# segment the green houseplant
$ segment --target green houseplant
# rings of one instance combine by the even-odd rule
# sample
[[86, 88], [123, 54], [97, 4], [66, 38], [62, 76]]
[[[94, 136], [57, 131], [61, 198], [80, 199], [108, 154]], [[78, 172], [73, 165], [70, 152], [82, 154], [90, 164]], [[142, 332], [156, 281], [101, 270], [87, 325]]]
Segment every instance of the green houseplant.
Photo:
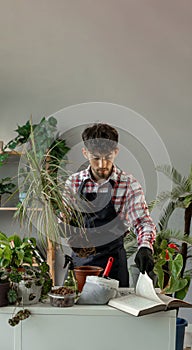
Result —
[[[39, 161], [44, 157], [46, 152], [47, 158], [47, 163], [49, 163], [49, 168], [52, 175], [56, 177], [57, 173], [57, 165], [60, 165], [64, 157], [66, 160], [66, 155], [69, 150], [64, 139], [63, 140], [61, 136], [57, 129], [57, 119], [52, 116], [47, 119], [44, 116], [39, 123], [35, 124], [32, 122], [32, 118], [22, 125], [18, 125], [18, 127], [15, 131], [18, 135], [7, 143], [3, 148], [3, 152], [0, 156], [0, 166], [4, 164], [12, 151], [16, 153], [22, 154], [24, 145], [29, 146], [30, 142], [30, 136], [32, 132], [35, 136], [36, 148], [36, 155]], [[18, 147], [22, 147], [22, 151], [18, 153]], [[20, 169], [20, 176], [21, 178], [22, 169]]]
[[[23, 125], [18, 127], [15, 131], [18, 135], [7, 143], [4, 147], [3, 151], [5, 152], [8, 149], [13, 150], [17, 150], [18, 146], [22, 146], [28, 144], [30, 140], [31, 133], [35, 134], [36, 138], [36, 152], [40, 160], [45, 154], [45, 151], [50, 154], [51, 157], [54, 158], [54, 163], [62, 160], [62, 159], [66, 154], [69, 150], [64, 139], [60, 135], [57, 130], [57, 119], [52, 116], [47, 119], [44, 116], [39, 123], [35, 124], [32, 122], [32, 118]], [[5, 158], [7, 158], [7, 154], [2, 155], [2, 164]]]
[[[175, 209], [180, 208], [184, 208], [184, 235], [189, 237], [190, 232], [192, 213], [192, 165], [188, 177], [183, 176], [173, 167], [166, 165], [157, 166], [157, 170], [161, 172], [172, 181], [173, 187], [171, 191], [165, 191], [161, 193], [157, 196], [156, 201], [157, 205], [161, 204], [165, 204], [162, 214], [159, 221], [159, 226], [162, 231], [167, 228], [169, 220]], [[183, 257], [183, 265], [182, 274], [185, 269], [188, 256], [188, 251], [186, 242], [183, 242], [182, 245], [181, 253]]]
[[[8, 283], [7, 298], [9, 304], [18, 306], [35, 303], [46, 298], [52, 286], [52, 281], [49, 274], [49, 265], [41, 259], [36, 247], [36, 239], [33, 237], [25, 237], [22, 239], [16, 234], [8, 236], [1, 232], [0, 233], [0, 278]], [[19, 323], [19, 321], [29, 317], [30, 311], [24, 308], [18, 312], [9, 320], [9, 325], [14, 326]]]
[[[66, 237], [67, 224], [63, 223], [59, 223], [58, 218], [61, 212], [65, 219], [70, 217], [72, 212], [77, 207], [72, 206], [70, 191], [65, 191], [65, 195], [63, 198], [63, 193], [65, 186], [65, 181], [68, 176], [65, 165], [67, 161], [67, 153], [69, 149], [57, 130], [57, 121], [53, 116], [47, 119], [43, 118], [39, 124], [33, 124], [31, 120], [21, 127], [16, 130], [19, 134], [16, 138], [12, 140], [6, 145], [5, 149], [16, 149], [18, 145], [23, 144], [19, 167], [18, 188], [19, 193], [24, 193], [22, 200], [18, 205], [18, 209], [14, 216], [19, 220], [22, 226], [23, 220], [31, 232], [31, 225], [35, 226], [37, 230], [37, 234], [42, 238], [46, 238], [45, 240], [48, 247], [47, 251], [50, 253], [49, 244], [62, 246], [61, 237]], [[53, 270], [53, 264], [49, 261], [50, 268]]]
[[31, 311], [30, 311], [24, 306], [36, 303], [39, 301], [43, 301], [47, 296], [50, 290], [52, 285], [52, 281], [49, 274], [49, 267], [47, 263], [44, 262], [35, 266], [23, 265], [23, 269], [19, 270], [15, 268], [11, 268], [9, 272], [10, 288], [8, 292], [8, 298], [9, 304], [19, 306], [23, 308], [16, 312], [16, 308], [12, 316], [8, 321], [11, 326], [15, 326], [21, 321], [27, 318], [31, 315]]
[[[0, 266], [2, 278], [8, 283], [7, 292], [6, 290], [7, 296], [7, 303], [16, 303], [18, 299], [18, 284], [22, 279], [21, 272], [23, 263], [28, 263], [32, 265], [32, 259], [33, 255], [32, 250], [29, 243], [26, 238], [22, 240], [16, 234], [9, 237], [7, 237], [4, 233], [0, 232]], [[17, 282], [17, 287], [15, 286]]]
[[[183, 299], [187, 292], [190, 283], [191, 275], [191, 271], [186, 271], [187, 263], [191, 259], [190, 248], [184, 238], [189, 238], [190, 232], [192, 213], [192, 165], [188, 177], [183, 176], [173, 167], [166, 165], [162, 165], [156, 168], [171, 180], [173, 185], [171, 191], [166, 191], [161, 193], [156, 199], [156, 203], [164, 204], [164, 208], [161, 216], [159, 222], [159, 226], [161, 230], [166, 230], [168, 226], [169, 220], [174, 211], [178, 208], [184, 208], [184, 233], [183, 235], [184, 239], [180, 247], [180, 252], [179, 259], [176, 260], [177, 254], [174, 260], [173, 259], [175, 253], [166, 248], [166, 253], [164, 250], [164, 259], [167, 259], [166, 264], [161, 266], [157, 266], [162, 277], [163, 276], [162, 271], [164, 265], [168, 270], [172, 266], [174, 266], [174, 262], [176, 262], [174, 272], [176, 276], [179, 275], [178, 281], [176, 281], [176, 286], [183, 282], [187, 280], [187, 284], [182, 288], [175, 293], [176, 297]], [[176, 347], [177, 350], [183, 349], [184, 329], [187, 324], [187, 320], [181, 318], [177, 318]], [[171, 283], [167, 284], [167, 286], [171, 291]], [[169, 278], [169, 282], [171, 282], [171, 278]], [[180, 329], [182, 330], [180, 334]]]
[[[61, 147], [61, 140], [56, 139], [51, 125], [46, 123], [45, 128], [49, 130], [45, 131], [49, 137], [48, 143], [39, 144], [39, 139], [42, 132], [43, 125], [41, 123], [40, 128], [35, 128], [35, 131], [31, 126], [31, 131], [28, 143], [24, 146], [20, 164], [19, 177], [19, 192], [26, 192], [25, 198], [19, 206], [16, 215], [22, 223], [23, 220], [27, 221], [30, 227], [31, 223], [36, 226], [39, 234], [49, 239], [54, 243], [60, 244], [61, 238], [66, 236], [66, 224], [60, 225], [57, 219], [61, 212], [66, 219], [70, 217], [72, 212], [77, 208], [71, 201], [71, 195], [70, 191], [65, 189], [65, 180], [69, 175], [66, 170], [65, 165], [67, 160], [65, 156], [68, 150], [63, 141]], [[63, 197], [63, 192], [65, 191], [65, 197]]]
[[[155, 284], [155, 286], [160, 288], [162, 291], [162, 293], [170, 294], [174, 294], [176, 298], [182, 299], [186, 296], [189, 286], [192, 275], [192, 271], [186, 271], [182, 275], [183, 267], [183, 258], [181, 252], [182, 243], [186, 243], [188, 246], [192, 246], [192, 240], [190, 237], [186, 237], [183, 233], [174, 231], [174, 230], [167, 229], [157, 232], [156, 240], [153, 247], [154, 251], [153, 253], [155, 266], [154, 267], [154, 273], [157, 277]], [[131, 257], [136, 251], [137, 247], [137, 242], [136, 235], [132, 232], [124, 238], [124, 243], [127, 255], [127, 258]]]
[[[33, 259], [33, 250], [29, 241], [29, 237], [25, 237], [22, 239], [16, 234], [12, 235], [8, 237], [7, 235], [2, 232], [0, 232], [0, 267], [3, 268], [10, 268], [8, 267], [19, 268], [25, 263], [32, 265]], [[31, 238], [33, 244], [36, 244], [34, 238]]]
[[[60, 233], [58, 235], [58, 227], [56, 215], [61, 207], [62, 199], [62, 183], [67, 175], [64, 169], [67, 159], [67, 152], [70, 150], [65, 141], [59, 133], [57, 129], [57, 120], [53, 116], [48, 118], [42, 118], [40, 122], [36, 124], [32, 123], [32, 118], [23, 125], [18, 127], [15, 131], [19, 134], [7, 143], [3, 149], [4, 153], [1, 160], [3, 164], [9, 152], [5, 153], [8, 150], [17, 150], [18, 146], [22, 146], [21, 158], [19, 168], [19, 176], [18, 180], [19, 188], [15, 190], [14, 194], [19, 191], [22, 196], [22, 202], [24, 197], [26, 199], [22, 205], [18, 204], [18, 211], [15, 215], [22, 220], [29, 218], [29, 211], [26, 210], [30, 208], [30, 217], [34, 225], [39, 226], [39, 232], [46, 234], [52, 231], [52, 239], [54, 242], [54, 236], [59, 237], [62, 230], [59, 229]], [[66, 216], [67, 210], [64, 211]], [[34, 223], [33, 220], [39, 222]]]
[[168, 294], [173, 294], [176, 298], [180, 299], [184, 299], [187, 293], [192, 275], [192, 270], [185, 271], [182, 274], [183, 268], [183, 257], [181, 253], [181, 247], [184, 242], [191, 246], [192, 242], [192, 239], [186, 238], [179, 232], [175, 232], [171, 230], [167, 229], [158, 233], [154, 245], [154, 263], [155, 261], [154, 271], [157, 276], [158, 285], [163, 293]]

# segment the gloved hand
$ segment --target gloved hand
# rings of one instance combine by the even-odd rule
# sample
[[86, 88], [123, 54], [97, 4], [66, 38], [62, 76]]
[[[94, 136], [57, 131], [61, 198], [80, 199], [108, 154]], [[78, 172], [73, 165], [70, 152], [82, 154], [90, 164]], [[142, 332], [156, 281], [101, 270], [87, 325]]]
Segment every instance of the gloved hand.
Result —
[[135, 262], [141, 273], [144, 274], [146, 270], [147, 273], [153, 270], [154, 264], [154, 262], [152, 254], [152, 250], [149, 248], [145, 247], [141, 247], [137, 252], [135, 259]]

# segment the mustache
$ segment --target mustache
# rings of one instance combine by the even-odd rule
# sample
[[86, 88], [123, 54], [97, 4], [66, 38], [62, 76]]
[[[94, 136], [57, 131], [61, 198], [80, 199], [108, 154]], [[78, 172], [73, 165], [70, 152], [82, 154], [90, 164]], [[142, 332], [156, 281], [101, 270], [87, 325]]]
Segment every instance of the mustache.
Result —
[[100, 168], [96, 169], [99, 171], [110, 170], [108, 168]]

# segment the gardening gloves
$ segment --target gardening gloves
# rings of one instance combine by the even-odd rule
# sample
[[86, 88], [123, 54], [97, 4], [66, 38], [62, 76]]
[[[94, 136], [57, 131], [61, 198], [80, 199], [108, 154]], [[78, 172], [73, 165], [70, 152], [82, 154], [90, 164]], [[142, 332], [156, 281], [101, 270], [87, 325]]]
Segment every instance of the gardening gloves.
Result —
[[152, 250], [149, 248], [145, 247], [141, 247], [137, 252], [135, 259], [135, 262], [141, 273], [144, 274], [146, 270], [147, 273], [153, 270], [154, 264], [154, 262], [152, 254]]

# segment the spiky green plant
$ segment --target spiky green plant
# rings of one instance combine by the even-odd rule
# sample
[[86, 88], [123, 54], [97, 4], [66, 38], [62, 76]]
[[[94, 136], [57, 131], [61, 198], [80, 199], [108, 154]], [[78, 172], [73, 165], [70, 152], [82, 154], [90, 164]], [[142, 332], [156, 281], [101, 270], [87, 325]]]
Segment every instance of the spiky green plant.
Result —
[[[23, 223], [23, 220], [28, 223], [29, 227], [32, 223], [37, 229], [39, 234], [50, 239], [54, 243], [61, 243], [61, 237], [66, 237], [69, 233], [67, 224], [70, 220], [72, 214], [79, 210], [78, 198], [67, 189], [65, 185], [65, 180], [69, 175], [65, 169], [66, 159], [61, 164], [61, 157], [57, 158], [55, 152], [53, 152], [54, 147], [59, 147], [58, 143], [54, 143], [54, 134], [48, 131], [49, 137], [49, 143], [45, 142], [39, 146], [39, 134], [41, 134], [41, 124], [39, 128], [31, 129], [30, 138], [23, 148], [23, 154], [20, 161], [19, 184], [19, 191], [26, 194], [25, 198], [19, 206], [16, 215]], [[64, 221], [62, 225], [58, 223], [58, 218], [62, 212], [64, 219]], [[47, 123], [45, 127], [49, 127]], [[79, 215], [77, 219], [79, 221]]]
[[[168, 204], [165, 207], [159, 221], [159, 225], [161, 230], [165, 230], [167, 228], [170, 217], [176, 208], [184, 208], [184, 234], [189, 237], [190, 231], [192, 212], [192, 165], [190, 171], [188, 178], [183, 176], [174, 168], [168, 165], [162, 165], [157, 167], [157, 170], [161, 172], [169, 178], [173, 182], [173, 187], [171, 191], [162, 192], [156, 199], [156, 203], [166, 203], [168, 200]], [[186, 262], [188, 257], [187, 244], [184, 242], [182, 245], [181, 253], [183, 257], [183, 265], [182, 274], [183, 274], [186, 266]]]
[[166, 229], [169, 219], [173, 212], [177, 208], [185, 208], [185, 220], [186, 218], [185, 227], [185, 235], [189, 235], [190, 231], [190, 227], [192, 212], [192, 165], [190, 170], [189, 177], [182, 176], [175, 168], [168, 165], [162, 165], [157, 167], [157, 170], [161, 172], [169, 178], [173, 182], [173, 187], [171, 191], [166, 191], [159, 194], [156, 199], [156, 203], [165, 203], [169, 201], [167, 205], [164, 210], [159, 222], [160, 229]]

